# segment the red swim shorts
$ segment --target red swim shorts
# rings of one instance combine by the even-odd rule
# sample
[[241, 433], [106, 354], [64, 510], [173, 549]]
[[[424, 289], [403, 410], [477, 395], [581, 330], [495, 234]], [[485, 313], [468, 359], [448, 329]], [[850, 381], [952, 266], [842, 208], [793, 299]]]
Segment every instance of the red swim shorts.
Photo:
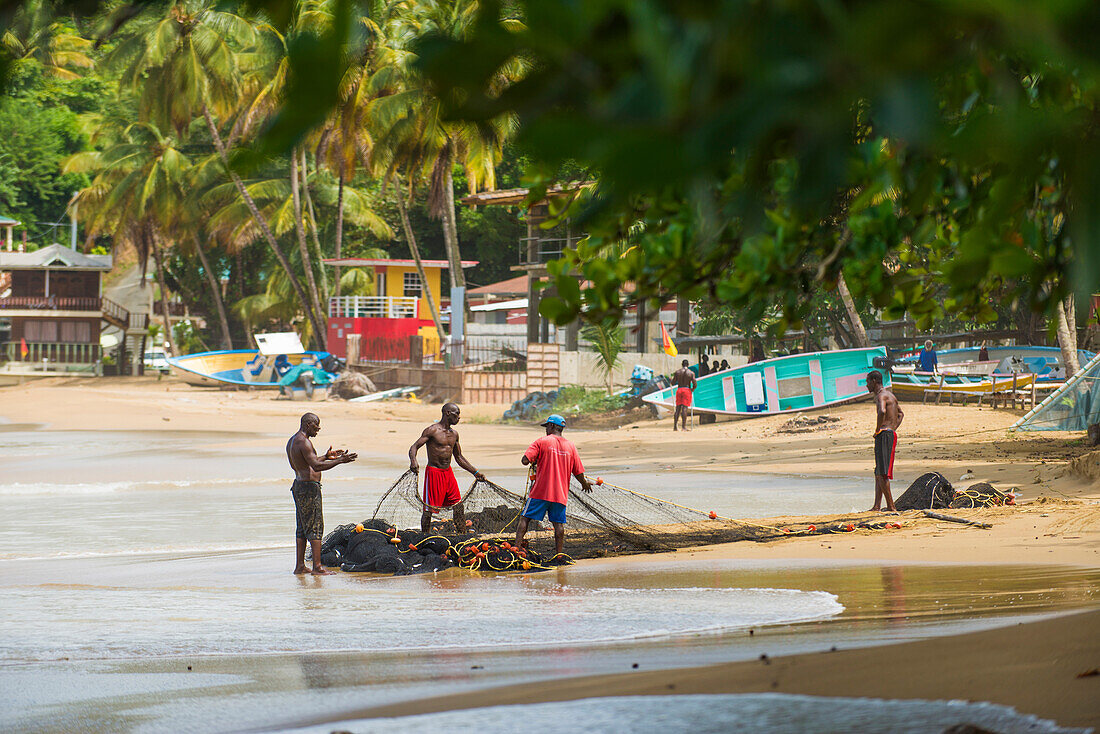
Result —
[[426, 470], [424, 489], [424, 496], [425, 502], [433, 512], [439, 511], [433, 508], [444, 508], [452, 506], [461, 501], [461, 495], [457, 481], [451, 468], [444, 469], [428, 466]]
[[685, 387], [681, 387], [676, 390], [675, 405], [678, 406], [691, 406], [692, 402], [692, 392], [690, 388]]

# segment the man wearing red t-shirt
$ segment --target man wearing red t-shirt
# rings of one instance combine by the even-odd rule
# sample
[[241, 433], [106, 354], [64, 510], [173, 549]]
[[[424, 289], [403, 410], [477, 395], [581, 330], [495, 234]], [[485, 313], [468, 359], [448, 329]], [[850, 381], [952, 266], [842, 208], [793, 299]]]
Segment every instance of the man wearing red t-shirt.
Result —
[[561, 555], [563, 548], [569, 480], [571, 475], [577, 478], [585, 492], [591, 492], [591, 486], [584, 474], [584, 468], [574, 444], [561, 435], [566, 423], [561, 415], [553, 414], [541, 425], [546, 428], [546, 435], [533, 442], [526, 451], [521, 461], [523, 465], [535, 465], [535, 475], [529, 496], [517, 526], [516, 545], [522, 547], [531, 520], [538, 522], [548, 515], [554, 529], [556, 553]]

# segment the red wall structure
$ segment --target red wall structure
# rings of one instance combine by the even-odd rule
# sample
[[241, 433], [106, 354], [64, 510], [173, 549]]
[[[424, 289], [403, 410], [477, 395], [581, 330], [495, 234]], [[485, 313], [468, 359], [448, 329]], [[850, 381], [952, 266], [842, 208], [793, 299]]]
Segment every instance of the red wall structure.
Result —
[[433, 326], [431, 319], [366, 317], [360, 318], [336, 317], [329, 320], [327, 335], [328, 350], [336, 357], [347, 358], [346, 342], [348, 334], [361, 334], [360, 360], [365, 361], [406, 361], [410, 360], [409, 336], [415, 336], [422, 326]]

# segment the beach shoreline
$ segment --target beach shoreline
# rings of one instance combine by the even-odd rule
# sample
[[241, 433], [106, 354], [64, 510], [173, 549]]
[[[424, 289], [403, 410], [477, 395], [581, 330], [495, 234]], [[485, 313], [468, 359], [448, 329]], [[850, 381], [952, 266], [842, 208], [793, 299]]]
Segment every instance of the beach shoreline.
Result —
[[[644, 570], [670, 561], [704, 565], [711, 562], [757, 563], [937, 565], [947, 570], [965, 564], [1100, 568], [1100, 486], [1069, 466], [1092, 451], [1078, 434], [1011, 434], [1007, 429], [1021, 412], [902, 403], [906, 414], [898, 450], [894, 497], [924, 471], [938, 471], [957, 484], [983, 481], [1022, 493], [1019, 506], [949, 512], [991, 524], [989, 530], [919, 519], [915, 511], [896, 516], [903, 528], [687, 548], [667, 553], [580, 560], [580, 569], [597, 569], [610, 562]], [[995, 630], [832, 653], [805, 653], [763, 663], [752, 661], [713, 666], [553, 680], [535, 687], [542, 699], [516, 687], [490, 688], [456, 696], [364, 708], [372, 716], [394, 716], [449, 707], [560, 700], [598, 695], [638, 695], [676, 693], [775, 691], [821, 695], [896, 698], [961, 698], [1001, 703], [1069, 725], [1098, 725], [1096, 705], [1074, 693], [1100, 679], [1068, 677], [1097, 666], [1098, 612], [1027, 624], [1026, 633]], [[191, 387], [167, 377], [128, 380], [47, 379], [0, 389], [0, 434], [23, 431], [128, 432], [186, 445], [190, 434], [214, 436], [219, 458], [205, 459], [207, 472], [240, 449], [271, 458], [271, 477], [286, 472], [281, 447], [305, 410], [320, 414], [323, 426], [317, 445], [364, 450], [388, 472], [402, 465], [407, 448], [424, 426], [438, 418], [439, 406], [404, 403], [284, 402], [265, 392], [232, 392]], [[672, 433], [670, 420], [641, 422], [606, 431], [569, 430], [591, 475], [613, 478], [616, 472], [697, 472], [721, 485], [743, 474], [835, 478], [866, 477], [868, 507], [873, 495], [870, 433], [875, 419], [870, 404], [858, 403], [824, 411], [839, 420], [811, 433], [785, 433], [786, 415], [698, 426], [687, 434]], [[464, 454], [492, 480], [493, 472], [518, 472], [521, 452], [541, 431], [535, 426], [494, 423], [506, 406], [464, 406], [460, 429]], [[806, 522], [807, 516], [781, 515], [752, 522], [780, 526]], [[917, 664], [895, 675], [896, 656], [912, 653]], [[350, 518], [325, 514], [330, 528]], [[872, 516], [819, 514], [812, 519]], [[952, 675], [931, 674], [948, 667]]]
[[540, 681], [538, 685], [520, 684], [380, 706], [297, 722], [297, 726], [328, 724], [359, 719], [396, 717], [475, 708], [623, 696], [753, 693], [778, 693], [855, 698], [988, 701], [1056, 721], [1060, 726], [1100, 726], [1100, 675], [1095, 674], [1100, 648], [1100, 609], [1005, 627], [894, 644], [852, 649], [831, 649], [810, 653], [671, 670], [638, 671]]

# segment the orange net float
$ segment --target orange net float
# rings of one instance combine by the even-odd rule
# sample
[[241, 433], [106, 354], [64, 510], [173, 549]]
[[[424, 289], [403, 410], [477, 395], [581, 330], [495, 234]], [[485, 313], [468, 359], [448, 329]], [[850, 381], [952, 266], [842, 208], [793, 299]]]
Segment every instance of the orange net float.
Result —
[[597, 477], [595, 481], [596, 485], [602, 485], [604, 482], [603, 478]]
[[710, 519], [717, 519], [718, 515], [715, 511], [710, 511], [708, 515]]
[[856, 529], [855, 528], [853, 524], [850, 523], [846, 525], [845, 530], [848, 532], [852, 532]]
[[391, 538], [389, 542], [395, 545], [399, 544], [401, 542], [401, 538], [395, 535], [395, 536]]
[[356, 533], [360, 533], [364, 531], [365, 529], [363, 525], [361, 524], [357, 524], [354, 529]]
[[817, 531], [817, 529], [815, 525], [809, 525], [807, 529], [807, 531], [812, 533]]

